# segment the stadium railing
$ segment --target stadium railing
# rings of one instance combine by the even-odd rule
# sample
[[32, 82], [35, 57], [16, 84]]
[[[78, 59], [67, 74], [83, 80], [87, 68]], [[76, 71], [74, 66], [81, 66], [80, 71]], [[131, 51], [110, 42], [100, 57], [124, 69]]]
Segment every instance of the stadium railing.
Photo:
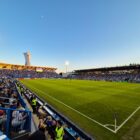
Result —
[[[20, 103], [23, 109], [23, 110], [14, 109], [7, 107], [9, 108], [1, 107], [0, 108], [0, 129], [2, 133], [3, 133], [9, 137], [9, 139], [20, 139], [24, 137], [30, 133], [31, 131], [31, 111], [28, 110], [30, 109], [28, 109], [26, 104], [21, 96], [16, 84], [17, 83], [14, 83], [16, 87], [19, 103]], [[8, 101], [11, 98], [7, 98]], [[1, 98], [6, 98], [4, 97], [0, 97]], [[9, 104], [8, 102], [7, 104]]]
[[7, 135], [10, 139], [16, 139], [16, 137], [19, 137], [24, 134], [29, 133], [30, 133], [31, 129], [31, 112], [27, 110], [18, 110], [7, 108], [0, 107], [0, 110], [4, 112], [3, 115], [4, 116], [0, 118], [1, 122], [0, 126], [3, 133]]
[[20, 103], [22, 106], [23, 107], [27, 110], [28, 110], [27, 106], [23, 99], [17, 86], [15, 82], [16, 89], [18, 94], [18, 98]]

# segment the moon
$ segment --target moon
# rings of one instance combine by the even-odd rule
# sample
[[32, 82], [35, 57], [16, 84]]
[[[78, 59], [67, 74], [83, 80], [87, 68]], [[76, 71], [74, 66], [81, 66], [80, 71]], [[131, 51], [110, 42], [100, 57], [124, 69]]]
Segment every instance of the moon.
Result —
[[44, 16], [42, 14], [41, 19], [44, 19]]

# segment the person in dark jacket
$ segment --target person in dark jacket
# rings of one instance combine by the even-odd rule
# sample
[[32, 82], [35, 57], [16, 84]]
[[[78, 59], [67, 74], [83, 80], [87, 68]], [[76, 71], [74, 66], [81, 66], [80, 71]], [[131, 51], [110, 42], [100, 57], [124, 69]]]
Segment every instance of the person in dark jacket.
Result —
[[30, 135], [28, 139], [26, 140], [47, 140], [45, 135], [46, 127], [42, 126], [43, 127], [40, 127], [37, 131]]

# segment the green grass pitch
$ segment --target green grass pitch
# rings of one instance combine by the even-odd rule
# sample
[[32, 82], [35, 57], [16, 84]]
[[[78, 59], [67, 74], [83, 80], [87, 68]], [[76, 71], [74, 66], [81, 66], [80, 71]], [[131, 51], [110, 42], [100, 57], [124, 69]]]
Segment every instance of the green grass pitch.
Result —
[[[114, 131], [114, 125], [115, 121], [114, 116], [116, 116], [117, 124], [119, 127], [140, 105], [140, 84], [126, 83], [108, 82], [98, 81], [79, 80], [45, 79], [37, 79], [35, 80], [23, 80], [21, 81], [25, 86], [29, 88], [33, 91], [39, 96], [53, 106], [60, 112], [70, 119], [76, 124], [88, 133], [93, 136], [98, 140], [130, 140], [128, 139], [136, 140], [140, 140], [140, 109], [115, 133], [114, 133], [104, 127], [107, 127]], [[97, 124], [98, 122], [102, 125]], [[102, 127], [101, 125], [106, 126]], [[77, 113], [80, 112], [81, 114]], [[98, 121], [96, 122], [93, 121]]]

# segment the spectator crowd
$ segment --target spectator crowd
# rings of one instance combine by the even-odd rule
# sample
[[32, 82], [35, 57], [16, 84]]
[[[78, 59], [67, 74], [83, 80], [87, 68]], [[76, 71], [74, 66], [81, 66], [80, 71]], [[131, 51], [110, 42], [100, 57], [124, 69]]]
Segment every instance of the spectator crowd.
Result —
[[[13, 137], [18, 134], [26, 131], [26, 127], [28, 122], [29, 116], [28, 112], [25, 111], [25, 106], [23, 106], [20, 99], [20, 94], [19, 96], [15, 83], [14, 85], [14, 81], [11, 79], [2, 79], [4, 78], [0, 79], [0, 129], [2, 132], [6, 132], [7, 130], [5, 129], [9, 129], [10, 135], [12, 137]], [[6, 127], [9, 126], [8, 128]]]
[[15, 78], [58, 78], [59, 76], [56, 72], [52, 71], [47, 71], [47, 70], [42, 72], [38, 72], [34, 70], [12, 70], [4, 69], [0, 69], [0, 77], [4, 77]]
[[140, 73], [103, 73], [105, 72], [98, 74], [94, 73], [90, 72], [91, 73], [80, 73], [74, 76], [73, 78], [78, 79], [92, 80], [103, 81], [110, 81], [125, 82], [123, 81], [130, 82], [140, 82]]

